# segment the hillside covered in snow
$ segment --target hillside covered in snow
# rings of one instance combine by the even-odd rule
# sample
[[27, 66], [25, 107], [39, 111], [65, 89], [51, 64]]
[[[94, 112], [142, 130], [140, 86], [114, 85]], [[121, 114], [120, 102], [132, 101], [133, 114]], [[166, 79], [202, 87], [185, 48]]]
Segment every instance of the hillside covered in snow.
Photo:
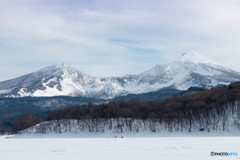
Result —
[[180, 118], [179, 117], [165, 118], [144, 119], [128, 118], [121, 118], [87, 119], [89, 120], [80, 119], [76, 120], [72, 119], [52, 120], [41, 123], [21, 131], [17, 134], [22, 135], [54, 135], [69, 135], [67, 134], [83, 137], [112, 137], [115, 135], [122, 136], [126, 135], [139, 137], [144, 136], [166, 136], [171, 133], [174, 135], [217, 135], [239, 135], [240, 131], [240, 114], [239, 109], [240, 105], [239, 101], [234, 104], [229, 105], [228, 107], [224, 106], [225, 114], [223, 111], [220, 115], [217, 109], [213, 110], [206, 115], [205, 116], [206, 112], [201, 113], [200, 112], [198, 116], [190, 115]]
[[26, 134], [76, 134], [107, 134], [111, 135], [118, 134], [127, 134], [160, 133], [210, 133], [217, 132], [231, 135], [240, 133], [240, 82], [235, 82], [228, 86], [220, 87], [193, 93], [182, 96], [167, 98], [158, 102], [143, 102], [138, 100], [129, 102], [111, 103], [107, 103], [96, 105], [73, 106], [68, 108], [55, 110], [49, 113], [45, 119], [39, 119], [33, 114], [27, 114], [22, 116], [16, 121], [13, 129], [15, 133]]

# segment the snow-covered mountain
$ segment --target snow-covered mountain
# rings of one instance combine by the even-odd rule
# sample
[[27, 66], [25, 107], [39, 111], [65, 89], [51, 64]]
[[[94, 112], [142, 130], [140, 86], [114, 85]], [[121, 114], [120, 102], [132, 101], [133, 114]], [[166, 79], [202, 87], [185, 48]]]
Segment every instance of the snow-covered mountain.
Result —
[[103, 78], [97, 77], [92, 77], [73, 68], [64, 64], [51, 66], [29, 74], [10, 80], [0, 82], [0, 96], [11, 96], [15, 97], [34, 96], [38, 97], [45, 96], [57, 96], [61, 95], [74, 96], [82, 96], [98, 98], [104, 98], [108, 99], [121, 95], [145, 93], [159, 90], [160, 89], [168, 87], [175, 88], [181, 90], [186, 90], [191, 87], [197, 87], [210, 88], [219, 85], [226, 85], [232, 82], [240, 81], [240, 73], [225, 67], [201, 55], [194, 51], [188, 51], [190, 52], [183, 53], [177, 60], [170, 63], [157, 65], [152, 69], [136, 75], [127, 75], [120, 77], [107, 77]]

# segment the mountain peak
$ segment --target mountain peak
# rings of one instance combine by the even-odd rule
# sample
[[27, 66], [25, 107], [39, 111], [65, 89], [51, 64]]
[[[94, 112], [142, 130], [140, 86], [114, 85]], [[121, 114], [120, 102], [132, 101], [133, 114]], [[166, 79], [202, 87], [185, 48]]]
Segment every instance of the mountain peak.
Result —
[[86, 74], [82, 72], [81, 72], [75, 68], [71, 66], [67, 65], [64, 63], [59, 63], [61, 64], [57, 64], [49, 66], [40, 70], [35, 73], [37, 73], [41, 72], [42, 73], [45, 75], [50, 74], [56, 75], [60, 75], [64, 73], [71, 75], [72, 74], [79, 74], [77, 73], [87, 76], [87, 74]]
[[54, 65], [58, 68], [64, 68], [68, 67], [65, 63], [62, 63]]
[[199, 63], [206, 64], [219, 64], [202, 55], [196, 52], [197, 51], [189, 50], [191, 51], [184, 52], [177, 61], [184, 62], [182, 63], [189, 62], [197, 64]]
[[181, 57], [190, 56], [199, 56], [200, 54], [193, 50], [189, 50], [191, 51], [187, 51], [181, 54]]
[[71, 67], [69, 66], [64, 63], [60, 63], [58, 64], [52, 65], [45, 68], [52, 69], [61, 69], [59, 70], [65, 69]]
[[58, 64], [52, 65], [45, 68], [44, 69], [51, 70], [55, 70], [70, 71], [79, 71], [77, 69], [71, 66], [64, 63], [60, 63]]

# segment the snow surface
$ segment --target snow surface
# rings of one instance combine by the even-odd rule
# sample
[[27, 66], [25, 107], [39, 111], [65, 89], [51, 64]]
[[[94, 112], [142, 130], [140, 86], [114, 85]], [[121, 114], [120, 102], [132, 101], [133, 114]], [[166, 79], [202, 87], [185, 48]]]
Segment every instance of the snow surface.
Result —
[[147, 138], [105, 138], [33, 138], [27, 139], [23, 138], [19, 139], [0, 137], [0, 154], [2, 160], [134, 160], [196, 160], [235, 160], [239, 158], [239, 156], [227, 156], [229, 157], [221, 156], [210, 156], [210, 152], [240, 152], [240, 137], [169, 137]]

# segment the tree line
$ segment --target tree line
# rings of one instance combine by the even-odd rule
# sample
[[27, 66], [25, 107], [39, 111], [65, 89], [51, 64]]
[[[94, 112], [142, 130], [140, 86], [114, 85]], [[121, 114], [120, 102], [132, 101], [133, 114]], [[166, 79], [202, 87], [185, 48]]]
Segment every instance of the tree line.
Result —
[[154, 131], [157, 125], [164, 125], [170, 132], [177, 128], [179, 130], [187, 130], [190, 132], [197, 126], [199, 127], [199, 131], [207, 131], [211, 129], [221, 128], [221, 130], [226, 130], [228, 117], [234, 115], [236, 119], [235, 124], [240, 126], [239, 120], [240, 114], [239, 104], [240, 96], [240, 82], [236, 82], [227, 86], [219, 87], [210, 89], [177, 97], [170, 97], [158, 102], [144, 102], [135, 98], [129, 102], [122, 101], [118, 103], [105, 103], [97, 105], [90, 103], [86, 105], [73, 106], [68, 108], [55, 110], [49, 113], [46, 117], [39, 119], [35, 114], [31, 113], [23, 115], [13, 123], [12, 132], [16, 133], [21, 130], [25, 129], [41, 122], [50, 121], [56, 121], [60, 122], [64, 120], [93, 121], [108, 121], [107, 125], [110, 125], [112, 120], [123, 120], [130, 125], [130, 121], [140, 120], [142, 122], [152, 123], [152, 131]]

